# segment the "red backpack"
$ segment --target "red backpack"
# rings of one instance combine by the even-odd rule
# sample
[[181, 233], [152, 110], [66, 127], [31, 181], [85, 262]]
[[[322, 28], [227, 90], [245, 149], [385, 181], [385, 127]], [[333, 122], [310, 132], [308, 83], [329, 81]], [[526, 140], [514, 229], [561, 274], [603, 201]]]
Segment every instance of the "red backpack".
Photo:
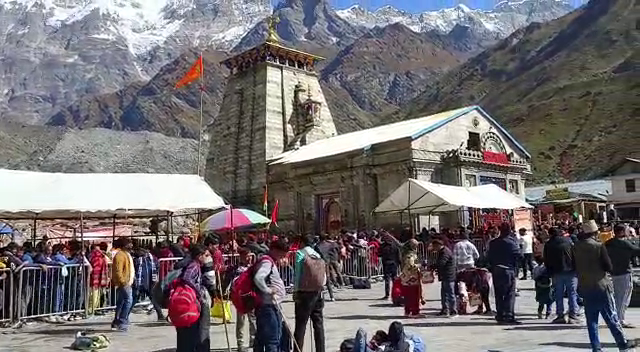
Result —
[[267, 255], [264, 255], [251, 266], [234, 279], [231, 285], [230, 299], [239, 314], [244, 314], [252, 312], [255, 308], [261, 304], [261, 299], [260, 294], [254, 284], [253, 279], [259, 265], [265, 260], [271, 262], [272, 265], [276, 265], [272, 258]]
[[176, 327], [182, 328], [191, 326], [197, 322], [200, 316], [200, 305], [195, 290], [190, 286], [185, 283], [182, 279], [179, 278], [171, 283], [171, 291], [168, 304], [168, 313], [171, 323]]

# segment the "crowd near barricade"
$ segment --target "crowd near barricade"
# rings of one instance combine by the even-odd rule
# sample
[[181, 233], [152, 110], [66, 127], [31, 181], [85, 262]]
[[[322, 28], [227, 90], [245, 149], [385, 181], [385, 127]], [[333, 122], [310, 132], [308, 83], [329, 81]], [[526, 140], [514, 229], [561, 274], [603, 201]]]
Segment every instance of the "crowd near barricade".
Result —
[[[109, 281], [105, 287], [91, 288], [88, 277], [92, 268], [88, 265], [75, 264], [60, 266], [33, 266], [18, 268], [16, 270], [0, 269], [0, 323], [4, 323], [32, 319], [41, 319], [53, 321], [94, 314], [101, 314], [105, 311], [115, 309], [115, 288], [110, 285], [111, 263], [108, 263], [107, 270]], [[337, 272], [345, 278], [368, 278], [373, 279], [382, 277], [382, 266], [376, 247], [358, 248], [349, 251], [336, 263], [331, 264], [337, 266]], [[277, 264], [280, 274], [288, 289], [293, 288], [295, 252], [291, 251], [285, 259]], [[162, 280], [182, 258], [163, 258], [158, 260], [158, 279]], [[421, 261], [434, 262], [438, 254], [429, 249], [428, 245], [420, 242], [418, 248], [418, 255]], [[238, 264], [239, 254], [224, 254], [224, 266]], [[481, 255], [486, 249], [485, 240], [475, 239], [473, 241]], [[150, 304], [147, 297], [136, 302], [138, 306]], [[255, 257], [252, 253], [249, 257], [249, 263], [255, 262]]]

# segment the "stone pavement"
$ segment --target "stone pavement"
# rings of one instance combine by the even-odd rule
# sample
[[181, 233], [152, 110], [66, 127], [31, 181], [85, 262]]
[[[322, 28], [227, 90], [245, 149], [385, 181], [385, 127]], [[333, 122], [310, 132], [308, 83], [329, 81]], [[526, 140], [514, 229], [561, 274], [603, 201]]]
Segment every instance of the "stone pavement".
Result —
[[[439, 310], [439, 284], [425, 285], [425, 295], [428, 301], [422, 310], [428, 317], [417, 319], [404, 319], [402, 307], [394, 307], [378, 299], [382, 294], [383, 288], [381, 284], [375, 284], [371, 290], [344, 290], [337, 292], [337, 302], [327, 302], [324, 313], [328, 352], [336, 352], [343, 339], [353, 337], [357, 328], [362, 327], [371, 333], [379, 329], [386, 330], [392, 321], [399, 320], [405, 324], [407, 331], [419, 334], [426, 341], [427, 351], [484, 352], [533, 352], [584, 351], [590, 350], [585, 326], [553, 325], [537, 319], [532, 281], [520, 281], [521, 295], [517, 301], [517, 312], [524, 325], [512, 327], [497, 326], [492, 319], [482, 316], [462, 316], [455, 319], [440, 318], [433, 315]], [[76, 331], [82, 330], [107, 334], [113, 342], [108, 351], [127, 352], [174, 352], [175, 331], [170, 325], [153, 322], [154, 316], [135, 314], [131, 316], [134, 323], [128, 333], [110, 332], [109, 327], [109, 318], [96, 318], [57, 325], [35, 323], [16, 330], [4, 330], [0, 336], [0, 352], [48, 352], [67, 351]], [[223, 324], [211, 327], [212, 348], [226, 352], [226, 341]], [[611, 335], [606, 328], [601, 327], [601, 339], [605, 343], [605, 351], [616, 351]], [[640, 309], [631, 308], [627, 314], [629, 322], [640, 325]], [[293, 324], [293, 303], [288, 302], [283, 305], [289, 322]], [[229, 325], [230, 342], [235, 347], [234, 325]], [[305, 352], [311, 351], [310, 333], [307, 331], [307, 341], [304, 346]], [[627, 331], [630, 338], [640, 337], [640, 329]]]

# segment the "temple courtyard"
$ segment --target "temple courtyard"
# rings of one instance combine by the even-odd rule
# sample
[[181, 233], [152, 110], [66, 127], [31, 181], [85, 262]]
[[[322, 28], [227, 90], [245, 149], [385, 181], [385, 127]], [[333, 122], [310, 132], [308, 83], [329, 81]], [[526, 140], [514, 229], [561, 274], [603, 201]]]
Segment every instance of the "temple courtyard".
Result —
[[[520, 296], [517, 301], [518, 317], [525, 323], [520, 326], [499, 326], [487, 316], [461, 316], [452, 320], [435, 316], [439, 309], [439, 284], [427, 285], [425, 289], [427, 302], [423, 309], [426, 318], [404, 319], [402, 307], [393, 307], [389, 303], [379, 300], [383, 292], [383, 284], [375, 284], [371, 290], [344, 289], [336, 292], [336, 302], [327, 302], [324, 310], [327, 347], [328, 352], [338, 351], [340, 343], [346, 338], [353, 337], [358, 327], [362, 327], [371, 334], [379, 329], [386, 330], [391, 322], [398, 319], [405, 324], [407, 332], [421, 335], [426, 343], [427, 351], [494, 352], [545, 352], [590, 350], [585, 325], [553, 325], [537, 318], [532, 281], [519, 281]], [[175, 330], [168, 324], [155, 322], [155, 315], [132, 314], [133, 323], [128, 333], [112, 332], [110, 328], [110, 316], [99, 317], [56, 325], [40, 323], [31, 323], [19, 329], [0, 330], [0, 352], [25, 352], [40, 351], [47, 352], [68, 351], [77, 330], [105, 334], [112, 340], [108, 351], [129, 352], [173, 352], [175, 344]], [[212, 348], [219, 352], [228, 351], [224, 325], [214, 323], [211, 329]], [[601, 337], [606, 351], [617, 351], [609, 331], [602, 324]], [[640, 325], [640, 309], [630, 308], [627, 314], [629, 323]], [[283, 305], [289, 324], [293, 326], [293, 305], [290, 300]], [[229, 339], [235, 352], [235, 325], [228, 325]], [[640, 329], [626, 330], [629, 338], [640, 338]], [[312, 345], [308, 331], [304, 350], [311, 351]]]

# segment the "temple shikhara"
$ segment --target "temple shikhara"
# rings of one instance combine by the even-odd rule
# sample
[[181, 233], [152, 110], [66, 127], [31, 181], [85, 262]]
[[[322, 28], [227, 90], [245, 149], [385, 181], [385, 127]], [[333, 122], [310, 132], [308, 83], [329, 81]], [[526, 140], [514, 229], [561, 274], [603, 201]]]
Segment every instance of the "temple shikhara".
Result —
[[[219, 114], [209, 131], [211, 141], [206, 168], [206, 181], [233, 205], [260, 209], [266, 188], [270, 205], [279, 200], [279, 225], [282, 229], [303, 232], [333, 232], [343, 228], [359, 229], [400, 223], [399, 215], [375, 214], [371, 211], [408, 178], [461, 186], [472, 186], [492, 183], [524, 199], [524, 181], [531, 172], [530, 155], [513, 137], [479, 106], [466, 107], [345, 134], [338, 134], [319, 82], [315, 66], [321, 57], [283, 46], [277, 39], [273, 18], [266, 42], [222, 62], [231, 71]], [[432, 223], [453, 226], [463, 222], [466, 212], [428, 219]], [[426, 217], [421, 217], [419, 226], [426, 226]]]

